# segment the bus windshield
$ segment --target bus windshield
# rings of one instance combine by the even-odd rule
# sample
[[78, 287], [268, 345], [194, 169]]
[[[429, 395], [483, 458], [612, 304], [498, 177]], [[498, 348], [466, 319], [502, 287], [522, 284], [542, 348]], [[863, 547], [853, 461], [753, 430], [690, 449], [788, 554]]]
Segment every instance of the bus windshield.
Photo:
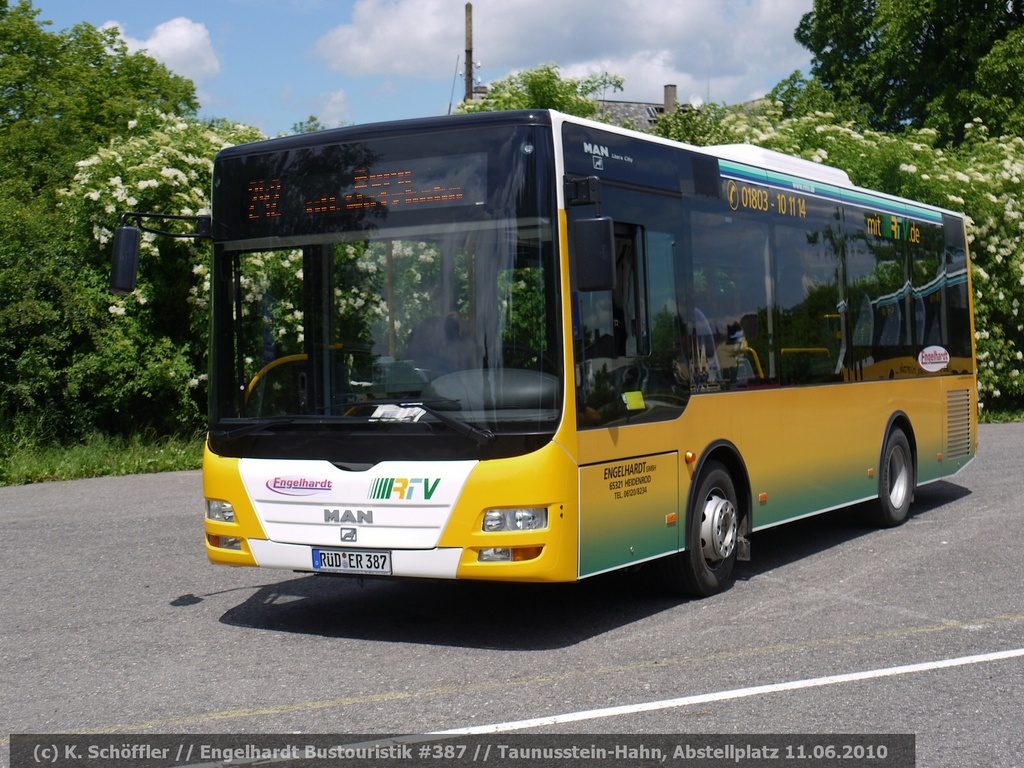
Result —
[[548, 154], [527, 126], [495, 130], [323, 144], [218, 158], [214, 201], [216, 234], [213, 362], [210, 445], [225, 454], [322, 458], [326, 449], [337, 462], [366, 462], [384, 456], [442, 455], [468, 457], [515, 453], [529, 448], [529, 436], [551, 436], [562, 411], [562, 385], [551, 201], [537, 158]]

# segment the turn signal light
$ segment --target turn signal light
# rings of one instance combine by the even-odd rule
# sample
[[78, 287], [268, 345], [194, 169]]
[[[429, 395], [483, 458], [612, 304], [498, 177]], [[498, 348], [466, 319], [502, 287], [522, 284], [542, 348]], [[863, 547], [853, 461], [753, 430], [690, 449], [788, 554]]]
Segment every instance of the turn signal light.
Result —
[[542, 545], [533, 547], [520, 547], [512, 548], [512, 558], [513, 562], [520, 562], [535, 559], [540, 556], [543, 549]]
[[532, 546], [528, 547], [516, 547], [494, 548], [483, 549], [479, 552], [478, 559], [481, 562], [521, 562], [535, 559], [540, 556], [543, 550], [543, 546]]

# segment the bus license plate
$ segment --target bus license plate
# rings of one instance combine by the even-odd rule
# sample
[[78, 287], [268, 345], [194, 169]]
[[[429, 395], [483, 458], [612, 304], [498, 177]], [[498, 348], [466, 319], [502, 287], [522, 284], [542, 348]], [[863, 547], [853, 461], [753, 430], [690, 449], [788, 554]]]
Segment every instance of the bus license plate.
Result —
[[345, 550], [326, 550], [313, 548], [312, 553], [312, 563], [315, 571], [361, 574], [392, 575], [391, 558], [391, 551]]

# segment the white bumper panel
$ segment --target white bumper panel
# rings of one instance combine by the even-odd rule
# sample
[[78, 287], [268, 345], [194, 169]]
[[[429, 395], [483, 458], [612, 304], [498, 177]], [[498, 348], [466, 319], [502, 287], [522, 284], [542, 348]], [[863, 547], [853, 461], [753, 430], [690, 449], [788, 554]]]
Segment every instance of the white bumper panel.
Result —
[[[412, 551], [392, 550], [392, 563], [393, 575], [397, 577], [409, 577], [455, 579], [462, 549], [433, 549]], [[312, 558], [311, 547], [302, 545], [284, 544], [271, 541], [257, 540], [248, 540], [249, 545], [258, 565], [264, 567], [303, 571], [312, 571]]]
[[[384, 462], [362, 472], [344, 471], [327, 462], [244, 459], [239, 462], [241, 476], [259, 520], [271, 541], [305, 546], [378, 548], [394, 550], [396, 567], [400, 549], [434, 550], [476, 461], [414, 462]], [[301, 567], [309, 568], [308, 558]]]

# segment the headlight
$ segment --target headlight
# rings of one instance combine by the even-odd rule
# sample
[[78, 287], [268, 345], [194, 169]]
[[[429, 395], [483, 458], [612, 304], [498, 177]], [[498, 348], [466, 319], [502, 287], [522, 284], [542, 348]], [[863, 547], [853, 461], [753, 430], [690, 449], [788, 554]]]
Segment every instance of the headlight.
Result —
[[228, 502], [208, 499], [206, 502], [206, 517], [211, 520], [226, 522], [235, 522], [235, 515], [233, 505]]
[[480, 562], [510, 562], [512, 559], [512, 550], [507, 548], [488, 548], [480, 551], [478, 558]]
[[515, 509], [492, 509], [485, 512], [483, 520], [482, 530], [486, 532], [519, 531], [539, 530], [547, 527], [547, 508], [517, 508]]

